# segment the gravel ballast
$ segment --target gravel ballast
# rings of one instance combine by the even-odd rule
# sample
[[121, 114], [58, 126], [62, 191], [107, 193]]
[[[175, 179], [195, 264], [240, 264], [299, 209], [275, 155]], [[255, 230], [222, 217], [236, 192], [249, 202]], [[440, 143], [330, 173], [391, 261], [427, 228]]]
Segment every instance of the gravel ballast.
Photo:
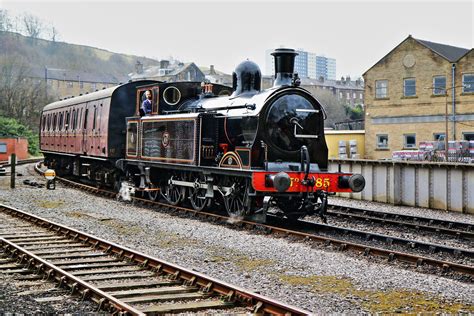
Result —
[[[17, 167], [25, 176], [18, 178], [16, 190], [9, 189], [8, 179], [0, 177], [0, 202], [4, 203], [74, 228], [126, 246], [145, 253], [195, 270], [216, 278], [318, 313], [406, 312], [437, 311], [443, 312], [474, 311], [473, 285], [434, 275], [423, 274], [412, 270], [402, 269], [395, 264], [380, 263], [362, 256], [358, 257], [313, 246], [303, 242], [293, 242], [287, 239], [255, 234], [197, 220], [175, 216], [127, 203], [95, 196], [57, 184], [56, 191], [22, 185], [22, 181], [28, 179], [42, 181], [40, 177], [29, 175], [32, 165]], [[465, 214], [456, 214], [456, 221], [470, 221]], [[377, 204], [377, 210], [389, 211], [393, 206]], [[444, 212], [436, 216], [451, 215]], [[0, 310], [5, 307], [0, 304]]]

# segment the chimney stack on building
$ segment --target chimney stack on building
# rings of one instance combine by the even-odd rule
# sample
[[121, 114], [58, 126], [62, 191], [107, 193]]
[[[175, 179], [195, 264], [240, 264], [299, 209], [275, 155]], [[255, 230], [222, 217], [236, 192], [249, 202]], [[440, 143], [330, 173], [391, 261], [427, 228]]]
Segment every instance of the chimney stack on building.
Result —
[[215, 65], [210, 65], [210, 73], [211, 75], [215, 75], [216, 73], [214, 66]]
[[143, 72], [143, 64], [139, 61], [137, 59], [136, 65], [135, 63], [136, 73], [138, 74], [142, 74]]
[[167, 60], [161, 60], [160, 63], [160, 69], [168, 69], [170, 62]]

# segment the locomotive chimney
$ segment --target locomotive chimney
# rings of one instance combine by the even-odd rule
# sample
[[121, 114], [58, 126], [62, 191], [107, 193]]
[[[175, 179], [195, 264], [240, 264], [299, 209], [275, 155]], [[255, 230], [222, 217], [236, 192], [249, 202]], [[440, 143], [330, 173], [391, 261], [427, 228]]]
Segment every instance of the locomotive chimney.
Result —
[[274, 56], [275, 72], [275, 79], [274, 86], [291, 85], [294, 71], [294, 64], [295, 58], [298, 54], [294, 49], [286, 48], [278, 48], [270, 55]]

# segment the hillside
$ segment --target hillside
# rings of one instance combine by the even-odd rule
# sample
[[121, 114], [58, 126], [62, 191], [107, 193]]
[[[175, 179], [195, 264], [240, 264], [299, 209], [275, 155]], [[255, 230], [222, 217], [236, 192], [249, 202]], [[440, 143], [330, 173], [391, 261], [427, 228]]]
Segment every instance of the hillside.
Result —
[[138, 59], [145, 67], [159, 65], [158, 61], [148, 58], [131, 55], [120, 54], [97, 48], [87, 46], [70, 44], [63, 42], [56, 42], [40, 39], [35, 39], [21, 35], [17, 33], [5, 32], [0, 32], [0, 57], [13, 58], [18, 58], [32, 68], [56, 68], [103, 74], [115, 78], [117, 82], [122, 82], [126, 80], [127, 74], [135, 71], [135, 64]]

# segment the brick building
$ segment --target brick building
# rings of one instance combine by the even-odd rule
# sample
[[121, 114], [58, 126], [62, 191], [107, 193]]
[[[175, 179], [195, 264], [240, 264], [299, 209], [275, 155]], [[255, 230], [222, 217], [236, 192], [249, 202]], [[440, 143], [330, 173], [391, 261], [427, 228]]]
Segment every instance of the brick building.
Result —
[[17, 160], [28, 159], [28, 139], [21, 137], [16, 137], [0, 136], [0, 161], [8, 161], [11, 154], [15, 153], [17, 157]]
[[446, 121], [448, 125], [448, 140], [474, 140], [474, 50], [441, 44], [414, 38], [410, 35], [362, 75], [365, 82], [365, 128], [366, 132], [365, 153], [367, 158], [376, 159], [390, 158], [392, 151], [417, 148], [420, 141], [435, 140], [446, 135]]
[[340, 102], [346, 105], [353, 106], [359, 104], [363, 105], [364, 97], [364, 83], [361, 79], [353, 80], [348, 76], [346, 77], [341, 77], [341, 80], [327, 80], [322, 77], [318, 79], [301, 78], [301, 86], [311, 92], [312, 94], [317, 95], [318, 91], [325, 90], [331, 92], [334, 96], [338, 98]]

